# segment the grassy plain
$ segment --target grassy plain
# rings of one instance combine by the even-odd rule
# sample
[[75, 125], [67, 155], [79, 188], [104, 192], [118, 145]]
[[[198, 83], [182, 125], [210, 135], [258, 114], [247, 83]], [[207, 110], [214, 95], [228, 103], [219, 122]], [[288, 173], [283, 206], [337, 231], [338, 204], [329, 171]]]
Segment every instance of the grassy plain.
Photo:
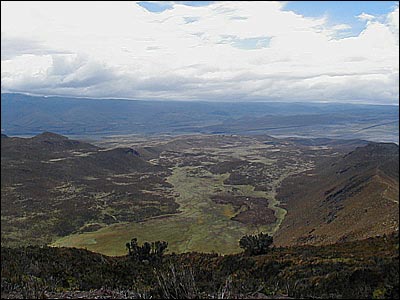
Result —
[[[215, 252], [224, 254], [241, 252], [237, 242], [243, 235], [263, 231], [272, 231], [271, 227], [266, 226], [258, 228], [240, 223], [230, 219], [237, 214], [231, 204], [217, 204], [208, 197], [222, 189], [229, 190], [232, 186], [224, 185], [223, 182], [229, 174], [217, 175], [202, 170], [203, 176], [196, 176], [191, 172], [196, 171], [199, 167], [178, 167], [173, 169], [173, 174], [168, 178], [168, 182], [172, 184], [179, 195], [176, 200], [180, 206], [180, 213], [172, 215], [156, 217], [139, 223], [124, 223], [116, 224], [103, 228], [98, 231], [72, 235], [62, 238], [54, 243], [53, 246], [72, 246], [87, 249], [109, 255], [123, 255], [127, 252], [123, 245], [133, 237], [137, 237], [140, 242], [146, 241], [165, 240], [169, 242], [170, 252], [186, 252], [190, 251], [209, 252]], [[254, 187], [244, 185], [237, 187], [243, 195], [254, 196], [267, 196], [261, 191], [254, 191]]]

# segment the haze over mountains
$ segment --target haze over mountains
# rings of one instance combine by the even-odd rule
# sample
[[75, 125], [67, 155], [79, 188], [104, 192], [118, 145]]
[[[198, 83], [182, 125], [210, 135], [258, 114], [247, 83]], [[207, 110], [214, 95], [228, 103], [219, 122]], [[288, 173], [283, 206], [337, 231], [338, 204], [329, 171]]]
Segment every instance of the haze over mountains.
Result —
[[399, 107], [391, 105], [365, 105], [322, 103], [243, 102], [234, 103], [228, 102], [140, 101], [109, 99], [95, 99], [56, 97], [42, 97], [3, 93], [1, 97], [1, 123], [2, 133], [10, 135], [32, 136], [47, 131], [72, 136], [89, 138], [114, 135], [143, 134], [186, 134], [190, 133], [221, 134], [268, 134], [274, 136], [288, 136], [334, 138], [342, 138], [346, 139], [357, 138], [383, 142], [399, 142]]

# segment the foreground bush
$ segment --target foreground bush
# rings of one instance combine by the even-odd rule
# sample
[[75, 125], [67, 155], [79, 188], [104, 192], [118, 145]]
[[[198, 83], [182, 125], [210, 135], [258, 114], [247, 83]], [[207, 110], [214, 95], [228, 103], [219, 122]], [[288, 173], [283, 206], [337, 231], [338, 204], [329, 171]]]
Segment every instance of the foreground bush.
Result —
[[267, 234], [261, 233], [257, 235], [247, 235], [242, 237], [239, 242], [240, 247], [244, 249], [245, 250], [245, 254], [250, 255], [259, 255], [268, 253], [269, 249], [273, 242], [273, 238]]

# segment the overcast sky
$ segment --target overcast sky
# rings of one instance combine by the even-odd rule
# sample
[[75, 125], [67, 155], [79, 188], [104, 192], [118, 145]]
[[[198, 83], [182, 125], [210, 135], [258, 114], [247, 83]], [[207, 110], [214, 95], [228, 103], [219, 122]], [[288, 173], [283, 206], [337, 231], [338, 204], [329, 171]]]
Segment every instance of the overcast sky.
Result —
[[142, 99], [155, 99], [229, 101], [313, 101], [397, 104], [399, 96], [399, 13], [398, 2], [389, 1], [333, 2], [210, 2], [114, 2], [15, 2], [1, 1], [1, 92], [22, 92], [44, 95], [61, 95]]

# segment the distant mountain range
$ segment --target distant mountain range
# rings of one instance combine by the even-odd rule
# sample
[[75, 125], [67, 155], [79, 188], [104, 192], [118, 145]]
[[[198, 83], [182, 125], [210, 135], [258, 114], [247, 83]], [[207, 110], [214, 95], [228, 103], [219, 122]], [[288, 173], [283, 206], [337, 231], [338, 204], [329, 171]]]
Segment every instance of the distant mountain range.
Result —
[[69, 136], [96, 137], [115, 135], [142, 134], [184, 134], [188, 133], [227, 134], [267, 134], [275, 136], [294, 136], [305, 137], [358, 138], [375, 141], [390, 142], [398, 142], [399, 124], [399, 113], [398, 106], [310, 103], [302, 103], [218, 102], [140, 101], [117, 99], [98, 99], [30, 96], [22, 94], [3, 93], [1, 97], [1, 132], [10, 135], [30, 136], [49, 131]]

